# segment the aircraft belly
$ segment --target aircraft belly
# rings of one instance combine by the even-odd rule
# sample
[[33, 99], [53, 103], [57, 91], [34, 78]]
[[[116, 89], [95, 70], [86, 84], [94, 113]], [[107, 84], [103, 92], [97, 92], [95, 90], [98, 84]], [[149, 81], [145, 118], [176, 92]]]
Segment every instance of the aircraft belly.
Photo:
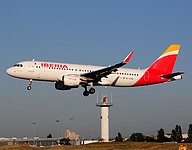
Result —
[[26, 79], [30, 79], [44, 81], [56, 81], [57, 79], [57, 74], [54, 73], [50, 71], [38, 70], [36, 70], [32, 72], [28, 71], [25, 72], [27, 73], [23, 73], [21, 77], [22, 78]]
[[35, 74], [35, 78], [38, 80], [53, 81], [57, 81], [57, 79], [58, 73], [50, 71], [40, 71]]

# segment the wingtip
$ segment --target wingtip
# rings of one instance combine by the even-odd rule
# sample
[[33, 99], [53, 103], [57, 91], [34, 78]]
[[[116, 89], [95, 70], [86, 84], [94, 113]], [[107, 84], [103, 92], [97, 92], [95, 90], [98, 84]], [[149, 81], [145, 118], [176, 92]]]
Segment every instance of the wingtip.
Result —
[[127, 57], [123, 60], [123, 63], [128, 63], [132, 56], [134, 52], [135, 51], [131, 51]]

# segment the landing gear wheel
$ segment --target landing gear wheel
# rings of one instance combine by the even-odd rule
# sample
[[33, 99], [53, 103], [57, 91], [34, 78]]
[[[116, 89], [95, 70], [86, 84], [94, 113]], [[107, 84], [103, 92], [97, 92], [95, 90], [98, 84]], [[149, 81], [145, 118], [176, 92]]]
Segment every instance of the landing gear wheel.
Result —
[[27, 90], [31, 90], [32, 86], [32, 78], [31, 80], [30, 78], [29, 83], [27, 87]]
[[89, 91], [85, 90], [83, 93], [84, 96], [88, 96], [89, 95]]
[[31, 88], [33, 87], [29, 86], [28, 85], [27, 90], [31, 90]]
[[89, 91], [90, 94], [94, 94], [95, 93], [95, 89], [94, 88], [90, 88]]

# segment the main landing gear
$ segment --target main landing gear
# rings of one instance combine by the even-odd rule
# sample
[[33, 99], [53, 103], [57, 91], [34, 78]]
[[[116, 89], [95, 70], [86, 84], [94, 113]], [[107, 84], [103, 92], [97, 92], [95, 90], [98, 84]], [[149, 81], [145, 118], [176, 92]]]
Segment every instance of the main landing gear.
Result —
[[27, 90], [31, 90], [32, 86], [32, 78], [31, 80], [30, 78], [29, 83], [27, 87]]
[[95, 90], [92, 86], [89, 90], [88, 92], [87, 87], [88, 86], [84, 86], [85, 90], [83, 93], [84, 96], [88, 96], [90, 94], [94, 94], [95, 92]]

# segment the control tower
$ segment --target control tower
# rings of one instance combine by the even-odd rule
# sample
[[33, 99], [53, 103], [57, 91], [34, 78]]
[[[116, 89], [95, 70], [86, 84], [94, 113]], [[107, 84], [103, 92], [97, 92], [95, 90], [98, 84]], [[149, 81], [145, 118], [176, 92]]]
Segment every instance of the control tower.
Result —
[[108, 142], [109, 140], [109, 109], [112, 105], [113, 107], [112, 98], [112, 93], [110, 99], [109, 98], [107, 95], [102, 95], [102, 99], [101, 102], [98, 102], [98, 95], [97, 97], [97, 101], [96, 106], [100, 107], [101, 115], [101, 138], [104, 142]]

